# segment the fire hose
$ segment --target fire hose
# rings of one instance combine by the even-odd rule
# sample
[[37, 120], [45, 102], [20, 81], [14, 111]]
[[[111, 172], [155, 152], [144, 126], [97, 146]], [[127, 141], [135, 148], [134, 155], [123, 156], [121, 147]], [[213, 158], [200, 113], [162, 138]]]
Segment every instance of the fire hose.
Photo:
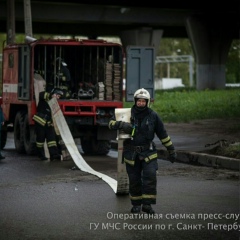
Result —
[[102, 173], [96, 171], [88, 165], [81, 155], [76, 145], [71, 133], [67, 124], [64, 116], [56, 99], [52, 98], [48, 103], [52, 111], [52, 115], [54, 122], [57, 126], [58, 130], [65, 145], [68, 151], [76, 165], [80, 170], [94, 175], [105, 181], [113, 190], [117, 195], [126, 194], [128, 193], [128, 178], [126, 172], [125, 166], [122, 162], [122, 155], [123, 139], [119, 139], [118, 150], [119, 148], [118, 155], [118, 171], [117, 180], [114, 179]]

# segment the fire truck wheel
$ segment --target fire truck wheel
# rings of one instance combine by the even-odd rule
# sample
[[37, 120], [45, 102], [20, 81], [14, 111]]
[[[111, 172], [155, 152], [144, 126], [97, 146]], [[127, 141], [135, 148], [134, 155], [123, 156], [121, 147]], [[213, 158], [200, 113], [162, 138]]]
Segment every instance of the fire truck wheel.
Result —
[[97, 155], [107, 155], [109, 153], [111, 146], [110, 141], [104, 140], [97, 140], [99, 141], [94, 141], [94, 149]]
[[19, 111], [16, 115], [14, 123], [14, 139], [15, 147], [18, 153], [25, 153], [24, 141], [23, 134], [23, 124], [24, 120], [25, 112], [21, 111]]
[[103, 140], [87, 139], [81, 139], [81, 144], [83, 152], [87, 155], [107, 155], [109, 152], [111, 146], [110, 141]]
[[6, 125], [4, 125], [1, 130], [1, 149], [4, 149], [5, 146], [7, 141], [7, 129]]
[[23, 132], [24, 146], [25, 150], [28, 155], [35, 155], [37, 151], [36, 150], [36, 137], [34, 129], [34, 126], [30, 126], [29, 124], [28, 115], [27, 113], [24, 118], [23, 128]]
[[81, 146], [84, 153], [88, 155], [91, 153], [92, 153], [92, 149], [91, 144], [89, 139], [81, 138]]

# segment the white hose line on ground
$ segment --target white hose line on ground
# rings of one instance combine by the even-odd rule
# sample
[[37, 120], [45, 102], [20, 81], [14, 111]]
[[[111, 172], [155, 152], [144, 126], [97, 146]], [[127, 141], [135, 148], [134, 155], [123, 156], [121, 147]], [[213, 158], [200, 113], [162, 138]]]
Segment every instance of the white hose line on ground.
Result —
[[117, 193], [117, 181], [114, 179], [106, 175], [96, 171], [89, 166], [83, 158], [79, 152], [71, 133], [58, 103], [56, 99], [52, 98], [48, 103], [52, 111], [52, 117], [53, 117], [61, 136], [61, 137], [73, 160], [77, 166], [81, 171], [87, 172], [96, 176], [100, 178], [106, 182], [112, 188], [115, 193]]

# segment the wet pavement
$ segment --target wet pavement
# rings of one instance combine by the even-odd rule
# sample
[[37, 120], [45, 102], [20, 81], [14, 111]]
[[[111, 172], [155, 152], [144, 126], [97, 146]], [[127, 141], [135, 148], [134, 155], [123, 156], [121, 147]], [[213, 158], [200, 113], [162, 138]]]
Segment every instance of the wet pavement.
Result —
[[[153, 206], [157, 215], [151, 216], [142, 214], [134, 215], [130, 213], [131, 204], [128, 195], [117, 196], [105, 182], [95, 176], [76, 169], [73, 161], [53, 162], [41, 162], [34, 156], [28, 156], [16, 153], [13, 147], [13, 139], [10, 135], [3, 153], [6, 157], [0, 164], [0, 239], [7, 240], [96, 240], [129, 239], [164, 240], [177, 240], [181, 239], [188, 240], [223, 240], [227, 239], [239, 240], [239, 171], [188, 164], [177, 162], [173, 164], [160, 158], [158, 162], [157, 184], [157, 204]], [[86, 162], [94, 169], [116, 179], [117, 159], [117, 151], [113, 150], [106, 156], [83, 156]], [[192, 142], [192, 147], [199, 143], [199, 138], [171, 134], [172, 139], [174, 139], [177, 150], [182, 146], [182, 150], [184, 150], [183, 142]]]

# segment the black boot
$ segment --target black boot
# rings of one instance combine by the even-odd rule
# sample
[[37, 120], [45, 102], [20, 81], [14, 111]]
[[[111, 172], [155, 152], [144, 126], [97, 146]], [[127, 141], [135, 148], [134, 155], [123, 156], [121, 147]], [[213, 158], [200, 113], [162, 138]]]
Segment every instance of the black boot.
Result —
[[5, 157], [0, 154], [0, 160], [5, 159]]
[[45, 161], [49, 159], [45, 156], [42, 156], [40, 159], [43, 161]]
[[54, 154], [56, 155], [51, 155], [50, 157], [50, 161], [55, 161], [53, 160], [60, 161], [61, 161], [61, 155], [59, 154]]
[[139, 205], [133, 205], [133, 207], [131, 209], [131, 213], [140, 213], [141, 211], [141, 206]]
[[143, 205], [142, 207], [142, 211], [147, 213], [149, 214], [153, 214], [156, 212], [152, 209], [151, 205]]
[[38, 150], [39, 154], [38, 154], [40, 159], [43, 161], [49, 160], [48, 159], [45, 155], [44, 148], [39, 148]]

